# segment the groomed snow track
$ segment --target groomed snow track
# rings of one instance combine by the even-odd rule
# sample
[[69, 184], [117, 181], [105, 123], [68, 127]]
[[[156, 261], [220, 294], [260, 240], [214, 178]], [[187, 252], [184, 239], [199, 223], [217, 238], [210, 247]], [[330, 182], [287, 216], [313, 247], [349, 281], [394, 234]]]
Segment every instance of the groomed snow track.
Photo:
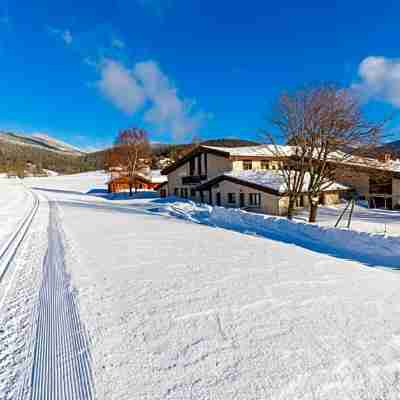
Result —
[[0, 251], [0, 284], [3, 279], [12, 262], [28, 231], [36, 214], [39, 207], [39, 198], [34, 192], [30, 191], [33, 199], [33, 204], [32, 206], [25, 215], [15, 231], [4, 245]]
[[48, 231], [49, 243], [43, 267], [43, 280], [39, 296], [37, 328], [31, 379], [31, 400], [85, 400], [94, 398], [89, 341], [79, 317], [78, 308], [70, 284], [70, 280], [65, 268], [63, 239], [56, 205], [50, 201], [50, 215]]
[[[65, 262], [63, 234], [56, 204], [49, 200], [49, 215], [47, 233], [43, 230], [43, 243], [47, 243], [47, 251], [43, 247], [43, 254], [36, 266], [35, 262], [26, 252], [29, 246], [41, 245], [34, 242], [30, 231], [37, 235], [37, 229], [30, 229], [36, 220], [39, 224], [44, 222], [39, 196], [34, 191], [27, 189], [32, 197], [32, 205], [22, 218], [14, 232], [0, 250], [0, 284], [4, 285], [0, 302], [1, 318], [0, 335], [1, 399], [36, 400], [88, 400], [95, 399], [88, 337], [80, 319], [76, 298], [70, 284], [70, 278], [66, 271]], [[13, 323], [17, 310], [26, 311], [26, 315], [22, 316], [23, 321]], [[31, 270], [36, 271], [36, 284], [31, 274]], [[29, 308], [23, 306], [29, 302], [33, 305]], [[36, 214], [39, 220], [35, 219]]]

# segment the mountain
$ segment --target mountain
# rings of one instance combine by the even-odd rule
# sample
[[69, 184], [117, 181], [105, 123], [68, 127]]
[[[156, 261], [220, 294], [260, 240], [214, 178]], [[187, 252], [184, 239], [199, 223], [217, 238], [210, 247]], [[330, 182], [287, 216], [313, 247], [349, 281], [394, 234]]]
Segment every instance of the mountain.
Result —
[[77, 156], [81, 156], [85, 154], [85, 152], [75, 147], [58, 140], [50, 137], [44, 134], [38, 133], [30, 135], [19, 134], [11, 132], [0, 131], [0, 143], [4, 145], [5, 143], [23, 146], [29, 146], [39, 148], [43, 150], [52, 151], [65, 154]]
[[31, 136], [10, 132], [0, 131], [0, 172], [7, 172], [12, 171], [23, 177], [27, 164], [34, 165], [35, 173], [39, 174], [44, 170], [51, 170], [63, 174], [69, 174], [99, 169], [101, 160], [92, 159], [88, 159], [86, 153], [81, 150], [43, 134], [36, 134]]
[[86, 152], [76, 147], [61, 141], [48, 136], [49, 135], [39, 133], [31, 134], [31, 138], [35, 141], [39, 143], [42, 143], [43, 145], [52, 147], [56, 149], [59, 151], [67, 152], [67, 153], [79, 155], [86, 154]]

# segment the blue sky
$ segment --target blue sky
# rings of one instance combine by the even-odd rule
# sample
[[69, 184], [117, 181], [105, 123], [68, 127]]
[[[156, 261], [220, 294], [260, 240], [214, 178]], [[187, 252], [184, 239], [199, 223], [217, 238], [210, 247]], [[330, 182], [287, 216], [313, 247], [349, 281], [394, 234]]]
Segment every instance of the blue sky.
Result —
[[2, 96], [0, 107], [0, 129], [12, 129], [29, 133], [39, 131], [85, 148], [101, 148], [112, 142], [119, 129], [134, 126], [145, 127], [153, 140], [168, 142], [188, 141], [195, 134], [203, 138], [226, 137], [258, 138], [273, 103], [282, 91], [295, 89], [309, 83], [327, 81], [354, 88], [362, 93], [367, 113], [374, 119], [400, 107], [400, 51], [398, 45], [398, 19], [400, 4], [388, 1], [383, 3], [339, 0], [327, 6], [319, 1], [300, 2], [296, 1], [277, 2], [255, 1], [243, 2], [198, 0], [135, 0], [54, 2], [49, 0], [0, 0], [0, 7], [0, 89]]

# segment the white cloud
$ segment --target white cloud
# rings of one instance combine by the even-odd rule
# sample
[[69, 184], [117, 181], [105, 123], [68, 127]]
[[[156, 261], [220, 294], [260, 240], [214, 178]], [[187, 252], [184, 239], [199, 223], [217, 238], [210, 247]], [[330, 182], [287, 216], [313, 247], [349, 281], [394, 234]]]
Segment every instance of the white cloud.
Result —
[[72, 35], [70, 31], [69, 30], [65, 30], [62, 34], [62, 38], [67, 45], [71, 44], [73, 39], [72, 40]]
[[361, 81], [352, 86], [360, 95], [366, 98], [374, 98], [386, 101], [397, 107], [400, 107], [400, 59], [391, 59], [383, 57], [370, 56], [366, 58], [360, 63], [358, 72], [361, 79]]
[[97, 83], [100, 90], [114, 105], [123, 111], [128, 114], [132, 114], [139, 110], [145, 103], [145, 95], [143, 90], [133, 75], [131, 71], [126, 68], [120, 63], [110, 59], [106, 59], [100, 67], [101, 79]]
[[100, 69], [101, 79], [97, 84], [103, 94], [113, 102], [119, 108], [128, 114], [133, 114], [138, 111], [144, 109], [144, 120], [161, 131], [171, 132], [175, 139], [181, 139], [186, 135], [193, 133], [198, 129], [207, 117], [204, 113], [194, 111], [194, 102], [180, 97], [176, 88], [169, 78], [165, 75], [156, 62], [151, 60], [137, 63], [131, 71], [117, 61], [108, 59], [104, 61]]
[[56, 36], [62, 40], [63, 40], [66, 45], [70, 45], [72, 43], [73, 39], [72, 35], [70, 30], [66, 29], [67, 30], [56, 29], [58, 28], [53, 28], [49, 27], [48, 29], [51, 34], [55, 36]]

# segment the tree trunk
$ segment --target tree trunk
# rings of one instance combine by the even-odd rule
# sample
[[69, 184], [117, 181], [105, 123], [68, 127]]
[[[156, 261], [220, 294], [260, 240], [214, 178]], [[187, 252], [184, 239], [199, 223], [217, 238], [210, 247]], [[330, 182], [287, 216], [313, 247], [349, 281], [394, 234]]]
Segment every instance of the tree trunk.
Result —
[[317, 216], [318, 206], [318, 202], [313, 202], [310, 198], [310, 207], [309, 218], [309, 222], [312, 223], [316, 222]]
[[129, 184], [129, 195], [132, 196], [133, 195], [132, 188], [132, 184]]
[[296, 199], [292, 196], [289, 196], [289, 201], [288, 206], [287, 217], [290, 221], [291, 220], [293, 219], [295, 204]]

